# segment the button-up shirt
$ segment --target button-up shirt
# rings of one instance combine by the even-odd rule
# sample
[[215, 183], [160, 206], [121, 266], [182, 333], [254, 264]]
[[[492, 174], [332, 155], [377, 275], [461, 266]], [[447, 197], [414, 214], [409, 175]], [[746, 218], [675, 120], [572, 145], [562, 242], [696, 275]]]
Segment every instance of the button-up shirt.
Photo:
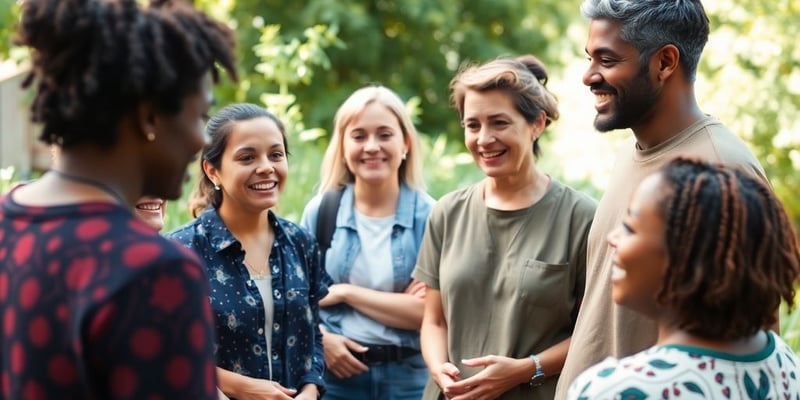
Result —
[[286, 387], [299, 389], [307, 383], [315, 384], [322, 393], [324, 365], [321, 335], [319, 328], [318, 301], [327, 294], [330, 279], [320, 266], [318, 246], [312, 235], [295, 224], [276, 216], [271, 210], [268, 214], [269, 223], [276, 234], [268, 261], [271, 274], [272, 297], [274, 306], [271, 347], [268, 355], [264, 330], [266, 317], [262, 296], [244, 264], [245, 253], [240, 243], [225, 226], [216, 209], [211, 208], [206, 210], [196, 219], [168, 235], [195, 250], [205, 263], [211, 290], [210, 300], [214, 314], [217, 336], [217, 361], [220, 368], [255, 378], [270, 379], [270, 362], [273, 375], [271, 379]]

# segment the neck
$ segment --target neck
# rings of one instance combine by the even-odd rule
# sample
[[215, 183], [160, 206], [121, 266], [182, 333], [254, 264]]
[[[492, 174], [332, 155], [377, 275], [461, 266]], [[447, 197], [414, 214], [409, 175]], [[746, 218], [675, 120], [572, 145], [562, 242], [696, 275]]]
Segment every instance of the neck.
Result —
[[269, 231], [268, 209], [262, 211], [256, 214], [243, 212], [242, 209], [229, 201], [223, 201], [218, 211], [220, 216], [228, 229], [235, 237], [241, 241], [245, 238], [259, 235]]
[[514, 210], [528, 207], [539, 201], [545, 194], [549, 185], [549, 177], [537, 170], [532, 163], [530, 168], [526, 169], [524, 173], [517, 174], [500, 178], [487, 177], [484, 181], [484, 199], [488, 207], [500, 210]]
[[657, 345], [676, 344], [704, 348], [736, 355], [746, 355], [755, 353], [764, 349], [768, 341], [767, 335], [765, 331], [760, 331], [752, 335], [738, 339], [726, 340], [700, 337], [691, 333], [674, 326], [664, 326], [659, 323], [659, 328]]
[[661, 99], [655, 106], [656, 110], [651, 118], [631, 128], [641, 149], [646, 149], [654, 147], [672, 138], [693, 124], [703, 119], [705, 115], [699, 107], [695, 98], [693, 89], [690, 85], [689, 90], [667, 90], [662, 94]]
[[399, 197], [400, 185], [398, 181], [393, 179], [380, 185], [375, 185], [361, 181], [357, 179], [354, 186], [355, 207], [358, 211], [367, 216], [378, 217], [388, 216], [395, 213]]

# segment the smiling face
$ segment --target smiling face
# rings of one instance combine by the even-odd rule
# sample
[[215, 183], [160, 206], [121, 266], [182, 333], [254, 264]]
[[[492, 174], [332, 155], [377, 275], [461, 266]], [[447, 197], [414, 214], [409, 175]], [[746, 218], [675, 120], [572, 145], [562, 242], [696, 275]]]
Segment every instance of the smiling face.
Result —
[[543, 114], [535, 123], [528, 123], [515, 107], [510, 96], [501, 90], [478, 91], [468, 90], [464, 98], [464, 129], [465, 143], [476, 163], [488, 177], [499, 178], [517, 175], [521, 171], [528, 169], [535, 161], [532, 149], [533, 143], [543, 130], [545, 118]]
[[220, 168], [216, 169], [205, 160], [202, 166], [210, 180], [221, 187], [223, 199], [220, 212], [233, 213], [245, 212], [258, 214], [276, 205], [283, 189], [288, 175], [288, 165], [283, 135], [275, 122], [266, 116], [234, 122], [221, 158]]
[[591, 92], [596, 96], [595, 108], [597, 113], [594, 123], [596, 129], [602, 132], [618, 129], [630, 128], [642, 124], [652, 117], [658, 97], [658, 92], [650, 78], [648, 65], [640, 64], [640, 54], [633, 46], [620, 38], [619, 22], [601, 19], [591, 21], [586, 50], [590, 60], [590, 65], [583, 77], [584, 84], [590, 87]]
[[139, 218], [157, 231], [159, 231], [163, 228], [164, 222], [165, 207], [166, 205], [162, 199], [150, 196], [144, 196], [135, 204], [134, 211], [137, 217]]
[[664, 197], [664, 185], [660, 174], [655, 174], [646, 178], [635, 191], [622, 224], [609, 234], [608, 243], [614, 251], [612, 278], [613, 289], [612, 298], [618, 304], [626, 306], [650, 317], [659, 316], [659, 308], [656, 302], [656, 297], [662, 286], [663, 280], [668, 264], [668, 251], [665, 237], [666, 225], [657, 208]]
[[355, 178], [356, 184], [364, 183], [375, 185], [395, 184], [399, 182], [399, 170], [404, 155], [408, 150], [406, 139], [397, 117], [387, 107], [374, 102], [367, 105], [360, 114], [356, 115], [344, 128], [342, 149], [346, 165]]

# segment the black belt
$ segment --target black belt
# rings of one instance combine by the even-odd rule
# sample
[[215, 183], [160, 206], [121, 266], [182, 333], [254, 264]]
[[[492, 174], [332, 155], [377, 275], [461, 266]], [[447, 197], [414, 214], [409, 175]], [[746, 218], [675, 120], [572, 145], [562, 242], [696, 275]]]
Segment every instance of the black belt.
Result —
[[364, 353], [353, 352], [353, 355], [360, 361], [366, 364], [371, 365], [399, 361], [420, 354], [419, 350], [413, 348], [387, 345], [365, 345], [369, 349]]

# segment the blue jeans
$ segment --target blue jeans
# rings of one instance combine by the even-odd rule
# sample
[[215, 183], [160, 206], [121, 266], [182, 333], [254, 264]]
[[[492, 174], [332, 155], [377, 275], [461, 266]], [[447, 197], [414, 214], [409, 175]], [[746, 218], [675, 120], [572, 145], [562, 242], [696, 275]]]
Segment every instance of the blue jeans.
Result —
[[345, 379], [339, 379], [326, 370], [325, 377], [326, 392], [322, 399], [327, 400], [420, 400], [429, 375], [421, 353], [399, 361], [370, 365], [368, 371]]

